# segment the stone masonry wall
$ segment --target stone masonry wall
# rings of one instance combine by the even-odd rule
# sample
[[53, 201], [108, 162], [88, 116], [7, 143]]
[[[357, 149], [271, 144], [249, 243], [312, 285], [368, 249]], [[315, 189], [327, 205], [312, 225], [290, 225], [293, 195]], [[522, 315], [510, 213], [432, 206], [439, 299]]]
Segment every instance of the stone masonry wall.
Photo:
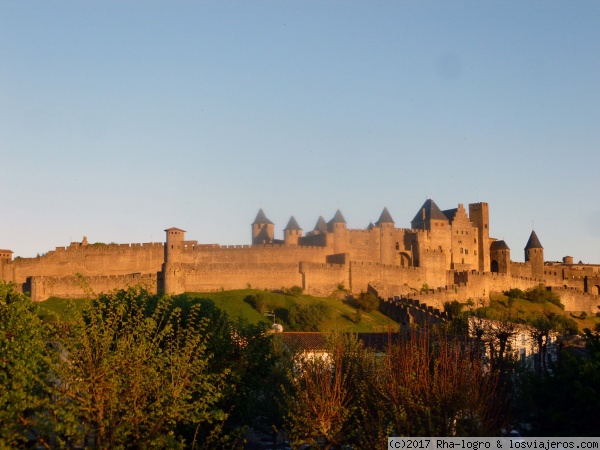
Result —
[[111, 291], [117, 289], [125, 289], [130, 286], [134, 286], [139, 284], [145, 287], [151, 293], [157, 293], [157, 274], [134, 274], [132, 275], [92, 276], [88, 277], [66, 276], [55, 277], [49, 276], [41, 276], [31, 277], [26, 284], [30, 290], [32, 301], [38, 301], [45, 300], [53, 296], [63, 298], [81, 298], [85, 297], [89, 294], [94, 295]]
[[171, 263], [165, 265], [165, 279], [167, 283], [167, 292], [177, 294], [185, 292], [200, 292], [239, 289], [244, 289], [250, 286], [256, 289], [279, 289], [283, 287], [302, 286], [302, 276], [300, 272], [298, 263], [285, 263], [272, 264], [266, 263], [249, 265], [245, 264], [229, 263], [205, 264], [199, 266], [191, 264]]
[[5, 266], [5, 281], [13, 282], [19, 285], [25, 283], [28, 277], [37, 276], [72, 276], [77, 273], [88, 276], [125, 275], [134, 273], [155, 274], [160, 271], [164, 258], [164, 248], [162, 243], [143, 244], [73, 245], [66, 247], [59, 247], [43, 256], [32, 258], [16, 258]]
[[350, 285], [348, 270], [349, 265], [343, 264], [323, 264], [307, 262], [300, 262], [300, 270], [302, 274], [303, 283], [302, 286], [307, 294], [318, 296], [328, 296], [338, 289], [338, 286], [342, 283], [347, 289]]

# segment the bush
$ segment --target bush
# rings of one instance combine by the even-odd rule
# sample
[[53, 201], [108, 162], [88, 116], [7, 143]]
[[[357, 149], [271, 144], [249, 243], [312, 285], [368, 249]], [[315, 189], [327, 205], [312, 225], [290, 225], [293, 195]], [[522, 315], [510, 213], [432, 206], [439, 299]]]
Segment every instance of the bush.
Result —
[[553, 304], [564, 310], [564, 305], [560, 301], [560, 297], [557, 293], [553, 291], [547, 290], [543, 284], [539, 284], [539, 285], [533, 288], [527, 289], [525, 292], [525, 298], [533, 303], [543, 303], [548, 302]]
[[358, 309], [360, 309], [366, 312], [370, 312], [379, 308], [379, 299], [374, 293], [370, 292], [361, 292], [358, 297], [354, 301]]
[[297, 331], [318, 331], [323, 321], [331, 317], [331, 308], [327, 305], [323, 303], [316, 304], [303, 306], [304, 305], [293, 305], [288, 312], [288, 320], [291, 327]]
[[249, 304], [260, 313], [263, 314], [272, 308], [271, 306], [265, 298], [263, 294], [259, 293], [245, 297], [245, 301]]
[[455, 300], [451, 302], [445, 302], [444, 305], [444, 311], [450, 314], [451, 317], [454, 318], [458, 317], [461, 313], [464, 306], [464, 305], [459, 302]]
[[303, 288], [300, 287], [295, 285], [290, 288], [286, 290], [289, 296], [290, 295], [294, 296], [298, 296], [302, 295], [303, 291]]
[[504, 296], [505, 295], [510, 298], [526, 298], [525, 296], [525, 292], [520, 289], [517, 288], [513, 288], [509, 290], [504, 292]]

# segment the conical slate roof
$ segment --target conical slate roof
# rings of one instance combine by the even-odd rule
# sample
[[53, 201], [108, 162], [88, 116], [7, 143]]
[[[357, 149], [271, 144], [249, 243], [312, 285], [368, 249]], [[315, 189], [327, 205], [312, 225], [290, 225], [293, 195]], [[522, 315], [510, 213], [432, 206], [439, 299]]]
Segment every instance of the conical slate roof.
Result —
[[510, 249], [504, 240], [499, 240], [491, 243], [490, 249], [491, 251], [502, 250], [510, 250]]
[[291, 216], [286, 227], [285, 226], [284, 231], [289, 230], [302, 230], [298, 224], [294, 216]]
[[427, 199], [418, 212], [410, 223], [414, 226], [418, 224], [422, 224], [424, 221], [433, 220], [442, 220], [446, 221], [448, 220], [447, 216], [443, 213], [433, 200]]
[[262, 208], [260, 208], [254, 221], [251, 225], [258, 225], [273, 224], [266, 216]]
[[534, 230], [532, 232], [526, 245], [525, 250], [532, 249], [536, 248], [543, 249], [543, 247], [540, 242]]
[[390, 223], [394, 224], [395, 223], [392, 218], [386, 206], [384, 208], [378, 220], [375, 224], [378, 226], [384, 223]]
[[327, 224], [322, 216], [319, 216], [318, 220], [315, 226], [314, 230], [317, 231], [324, 233], [327, 232]]
[[340, 210], [338, 209], [335, 214], [332, 220], [329, 221], [328, 224], [342, 223], [346, 224], [347, 223]]

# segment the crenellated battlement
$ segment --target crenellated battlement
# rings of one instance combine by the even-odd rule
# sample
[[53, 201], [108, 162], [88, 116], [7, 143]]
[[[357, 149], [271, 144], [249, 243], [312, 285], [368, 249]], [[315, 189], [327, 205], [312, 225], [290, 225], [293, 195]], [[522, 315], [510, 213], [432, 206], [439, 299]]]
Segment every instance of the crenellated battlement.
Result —
[[[80, 273], [98, 289], [107, 289], [111, 286], [124, 286], [139, 280], [163, 286], [166, 292], [177, 293], [193, 290], [256, 287], [268, 288], [297, 285], [316, 295], [330, 295], [341, 283], [354, 294], [375, 285], [383, 293], [423, 299], [430, 306], [442, 308], [443, 302], [457, 300], [463, 302], [470, 298], [487, 299], [491, 292], [502, 292], [511, 288], [527, 289], [538, 284], [569, 286], [570, 290], [564, 292], [569, 299], [569, 307], [580, 305], [580, 299], [593, 297], [577, 297], [583, 290], [600, 291], [600, 277], [595, 270], [600, 266], [573, 265], [571, 256], [568, 264], [543, 262], [543, 247], [533, 232], [527, 245], [534, 252], [526, 255], [527, 263], [510, 261], [508, 253], [500, 260], [497, 251], [491, 259], [490, 244], [496, 240], [489, 237], [489, 218], [488, 203], [482, 202], [469, 204], [468, 218], [463, 204], [443, 211], [429, 198], [418, 211], [410, 227], [396, 227], [386, 207], [379, 221], [380, 225], [364, 229], [346, 229], [346, 221], [339, 210], [329, 224], [321, 217], [317, 222], [314, 234], [283, 241], [274, 239], [274, 226], [261, 209], [252, 225], [252, 245], [205, 244], [185, 239], [186, 231], [174, 227], [166, 229], [166, 243], [88, 243], [87, 238], [53, 250], [35, 258], [11, 258], [9, 251], [0, 250], [0, 279], [26, 287], [28, 280], [37, 286], [36, 299], [48, 295], [74, 294], [80, 288], [72, 287], [75, 273]], [[300, 230], [292, 217], [285, 230]]]

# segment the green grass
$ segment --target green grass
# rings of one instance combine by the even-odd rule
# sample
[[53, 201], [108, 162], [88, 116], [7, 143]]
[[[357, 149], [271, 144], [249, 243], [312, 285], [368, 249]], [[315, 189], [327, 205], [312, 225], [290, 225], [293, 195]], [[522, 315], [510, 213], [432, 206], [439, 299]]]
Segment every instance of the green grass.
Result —
[[38, 303], [41, 318], [46, 321], [68, 321], [88, 306], [90, 300], [84, 299], [67, 299], [52, 297], [44, 301]]
[[[341, 299], [329, 297], [325, 298], [306, 295], [294, 296], [252, 289], [202, 293], [185, 293], [191, 298], [203, 298], [212, 300], [218, 308], [223, 309], [230, 317], [241, 317], [252, 323], [264, 322], [272, 324], [272, 318], [262, 315], [243, 299], [254, 294], [262, 294], [269, 304], [283, 315], [295, 304], [302, 305], [316, 304], [322, 302], [330, 306], [332, 311], [331, 318], [323, 322], [321, 326], [321, 331], [337, 331], [364, 332], [398, 330], [398, 324], [378, 311], [362, 312], [362, 317], [360, 323], [356, 324], [353, 320], [356, 310]], [[281, 319], [277, 321], [281, 323]]]
[[[321, 324], [321, 331], [334, 331], [365, 332], [397, 330], [399, 325], [394, 321], [378, 311], [362, 312], [360, 323], [354, 323], [356, 309], [338, 298], [327, 297], [327, 298], [304, 295], [294, 296], [252, 289], [226, 291], [198, 293], [191, 292], [183, 294], [191, 299], [201, 298], [210, 300], [220, 309], [224, 311], [232, 318], [242, 318], [251, 323], [256, 324], [260, 322], [272, 323], [272, 317], [267, 317], [257, 311], [243, 299], [254, 294], [262, 294], [267, 302], [274, 307], [279, 315], [278, 323], [282, 323], [283, 318], [294, 304], [302, 305], [317, 304], [323, 302], [331, 307], [332, 316]], [[83, 299], [70, 300], [53, 297], [45, 301], [39, 302], [40, 314], [43, 319], [50, 321], [63, 320], [67, 321], [89, 304], [89, 300]]]

